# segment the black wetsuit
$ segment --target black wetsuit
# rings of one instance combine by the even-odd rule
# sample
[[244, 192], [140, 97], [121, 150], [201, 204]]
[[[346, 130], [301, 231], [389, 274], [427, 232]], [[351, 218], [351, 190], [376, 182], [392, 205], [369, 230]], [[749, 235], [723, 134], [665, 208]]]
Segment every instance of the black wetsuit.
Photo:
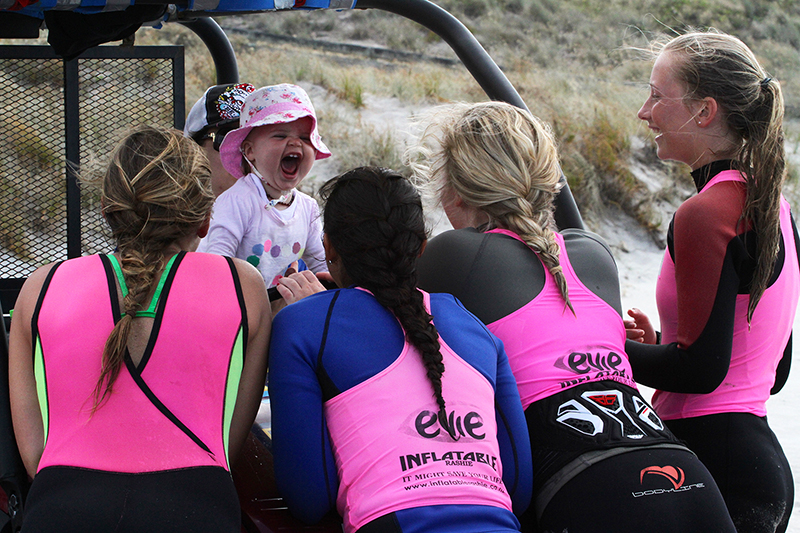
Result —
[[[756, 235], [741, 217], [745, 194], [744, 182], [734, 180], [718, 182], [731, 167], [731, 161], [718, 161], [692, 172], [699, 194], [683, 204], [676, 213], [669, 227], [667, 256], [663, 265], [674, 266], [674, 276], [662, 269], [659, 284], [659, 310], [665, 335], [664, 344], [652, 346], [629, 341], [626, 346], [637, 381], [660, 390], [681, 394], [666, 395], [662, 409], [654, 398], [657, 409], [675, 435], [684, 440], [709, 468], [720, 488], [739, 532], [773, 533], [786, 531], [794, 500], [794, 485], [790, 467], [779, 443], [767, 423], [764, 404], [770, 392], [777, 393], [787, 381], [791, 357], [791, 318], [798, 301], [789, 297], [771, 296], [769, 288], [756, 309], [751, 329], [744, 319], [755, 262]], [[794, 221], [788, 216], [769, 287], [798, 265], [791, 248], [800, 249]], [[759, 306], [767, 309], [777, 303], [793, 307], [782, 324], [769, 318], [758, 323]], [[760, 338], [784, 335], [789, 337], [772, 352], [746, 347]], [[755, 388], [740, 401], [714, 402], [711, 398], [743, 386]], [[753, 371], [736, 370], [746, 352]], [[714, 178], [715, 183], [705, 187]]]
[[[690, 451], [676, 443], [669, 431], [654, 430], [638, 419], [643, 401], [634, 388], [612, 379], [602, 378], [598, 381], [565, 385], [565, 390], [531, 402], [526, 411], [533, 452], [535, 503], [522, 518], [523, 531], [554, 532], [682, 532], [735, 531], [711, 475]], [[418, 264], [420, 287], [454, 294], [480, 319], [489, 325], [510, 317], [544, 292], [550, 280], [540, 259], [527, 246], [512, 237], [469, 228], [445, 233], [431, 240]], [[584, 287], [572, 286], [573, 295], [593, 293], [591, 298], [607, 309], [606, 319], [616, 327], [595, 341], [598, 346], [608, 342], [625, 346], [616, 266], [606, 245], [596, 236], [578, 229], [562, 232], [570, 266]], [[619, 392], [624, 399], [620, 410], [612, 415], [586, 398], [600, 391], [608, 391], [607, 400]], [[632, 414], [644, 432], [639, 443], [625, 437], [627, 423], [622, 418]], [[528, 326], [517, 339], [554, 335], [546, 323]], [[570, 313], [560, 298], [552, 306], [552, 314]], [[575, 302], [577, 315], [595, 317], [588, 309]], [[570, 415], [569, 408], [574, 408], [571, 428], [562, 421]], [[592, 424], [605, 428], [599, 433], [586, 430]], [[528, 376], [516, 375], [515, 364], [511, 365], [519, 384]], [[555, 359], [552, 354], [542, 353], [542, 358]], [[512, 353], [506, 340], [510, 361]]]

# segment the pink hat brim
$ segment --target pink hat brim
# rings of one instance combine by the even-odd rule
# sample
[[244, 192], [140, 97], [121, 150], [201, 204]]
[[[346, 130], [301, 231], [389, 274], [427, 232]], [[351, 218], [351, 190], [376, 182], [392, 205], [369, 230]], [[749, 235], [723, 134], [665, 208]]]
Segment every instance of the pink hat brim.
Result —
[[[317, 120], [313, 113], [305, 111], [299, 111], [296, 117], [291, 121], [286, 121], [285, 119], [275, 120], [275, 114], [268, 115], [252, 123], [229, 132], [225, 137], [220, 147], [220, 157], [222, 165], [233, 177], [238, 179], [244, 177], [247, 173], [242, 171], [242, 160], [241, 145], [252, 129], [266, 125], [291, 122], [305, 117], [311, 117], [313, 122], [312, 132], [317, 131]], [[318, 136], [316, 142], [312, 134], [312, 144], [316, 151], [315, 160], [324, 159], [331, 156], [331, 152]]]

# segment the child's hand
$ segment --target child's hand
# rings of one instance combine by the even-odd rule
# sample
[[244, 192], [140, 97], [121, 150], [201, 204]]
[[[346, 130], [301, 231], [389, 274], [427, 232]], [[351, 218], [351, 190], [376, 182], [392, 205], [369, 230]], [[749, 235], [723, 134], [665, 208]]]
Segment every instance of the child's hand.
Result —
[[624, 320], [624, 324], [626, 329], [626, 335], [627, 339], [647, 344], [656, 344], [657, 337], [654, 329], [648, 317], [639, 309], [634, 308], [627, 311], [627, 314], [634, 320]]

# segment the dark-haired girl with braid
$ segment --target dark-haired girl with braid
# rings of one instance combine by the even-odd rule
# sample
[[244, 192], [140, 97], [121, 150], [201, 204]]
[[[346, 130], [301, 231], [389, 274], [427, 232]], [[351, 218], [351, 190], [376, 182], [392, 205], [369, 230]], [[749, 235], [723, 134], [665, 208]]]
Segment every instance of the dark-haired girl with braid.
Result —
[[701, 462], [669, 432], [637, 390], [625, 350], [626, 331], [623, 322], [616, 265], [607, 246], [598, 236], [582, 230], [554, 231], [553, 210], [561, 174], [554, 141], [547, 126], [528, 112], [503, 102], [447, 105], [433, 110], [419, 139], [407, 154], [417, 177], [433, 188], [455, 229], [433, 238], [418, 263], [420, 286], [426, 290], [448, 292], [463, 302], [504, 344], [518, 387], [530, 434], [534, 477], [533, 503], [522, 518], [522, 530], [553, 533], [639, 533], [687, 533], [734, 532], [733, 526], [711, 475]]
[[637, 115], [653, 130], [659, 158], [688, 164], [699, 194], [681, 204], [670, 223], [666, 250], [656, 290], [661, 327], [660, 340], [646, 316], [636, 309], [630, 311], [628, 348], [636, 380], [657, 389], [652, 402], [675, 435], [686, 441], [714, 475], [739, 533], [785, 532], [794, 502], [794, 486], [790, 466], [766, 418], [766, 400], [783, 387], [788, 376], [792, 345], [792, 327], [800, 294], [800, 269], [798, 265], [798, 236], [787, 201], [780, 195], [787, 170], [782, 125], [784, 107], [780, 84], [762, 68], [749, 48], [736, 37], [715, 32], [692, 32], [653, 47], [656, 56], [650, 79], [650, 94]]
[[213, 196], [208, 162], [198, 146], [176, 130], [142, 126], [130, 131], [117, 146], [99, 179], [102, 210], [118, 246], [116, 254], [79, 257], [39, 268], [27, 279], [16, 302], [10, 337], [10, 387], [13, 424], [22, 459], [33, 481], [25, 507], [24, 532], [240, 532], [241, 513], [229, 470], [253, 423], [263, 392], [271, 314], [265, 287], [259, 273], [247, 262], [191, 252], [208, 229]]
[[293, 514], [311, 524], [335, 508], [342, 516], [346, 533], [439, 532], [518, 532], [519, 524], [513, 512], [523, 512], [530, 500], [531, 480], [529, 440], [516, 386], [501, 343], [451, 295], [423, 293], [416, 288], [416, 262], [425, 245], [426, 237], [421, 200], [415, 188], [402, 176], [386, 169], [362, 167], [338, 176], [324, 186], [324, 244], [330, 273], [341, 289], [325, 291], [305, 298], [277, 313], [271, 345], [270, 378], [274, 461], [277, 485]]

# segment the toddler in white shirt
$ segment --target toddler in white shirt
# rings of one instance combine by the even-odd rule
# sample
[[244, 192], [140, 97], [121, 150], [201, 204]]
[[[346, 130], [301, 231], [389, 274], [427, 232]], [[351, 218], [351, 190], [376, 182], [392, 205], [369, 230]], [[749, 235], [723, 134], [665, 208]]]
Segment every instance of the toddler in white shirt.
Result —
[[315, 110], [306, 92], [299, 85], [282, 84], [260, 88], [248, 95], [241, 112], [239, 128], [228, 133], [220, 147], [220, 157], [224, 168], [239, 180], [218, 197], [215, 203], [208, 236], [201, 242], [198, 251], [245, 259], [259, 269], [268, 288], [275, 286], [288, 267], [301, 258], [312, 272], [327, 272], [322, 240], [322, 230], [318, 204], [314, 199], [295, 189], [311, 169], [315, 160], [329, 157], [331, 153], [322, 141], [318, 132]]

